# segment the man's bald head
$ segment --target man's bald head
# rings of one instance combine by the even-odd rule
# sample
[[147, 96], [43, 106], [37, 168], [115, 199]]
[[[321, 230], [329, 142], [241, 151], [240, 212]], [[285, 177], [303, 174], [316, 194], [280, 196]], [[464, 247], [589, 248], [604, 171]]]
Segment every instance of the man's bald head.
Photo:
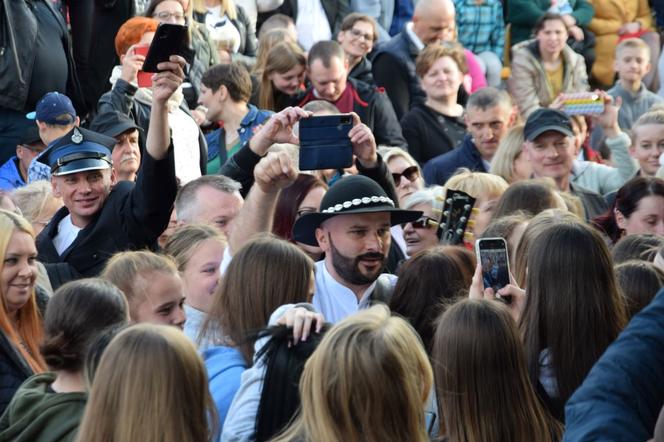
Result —
[[424, 44], [427, 45], [443, 41], [453, 41], [456, 39], [455, 10], [452, 0], [420, 0], [416, 5], [413, 16], [413, 31]]

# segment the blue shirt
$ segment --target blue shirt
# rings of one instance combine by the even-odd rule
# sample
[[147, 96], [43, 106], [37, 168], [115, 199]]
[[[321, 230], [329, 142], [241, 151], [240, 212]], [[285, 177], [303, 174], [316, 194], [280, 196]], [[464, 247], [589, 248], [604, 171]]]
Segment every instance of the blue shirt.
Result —
[[26, 184], [20, 173], [18, 163], [18, 158], [14, 155], [0, 167], [0, 190], [5, 190], [9, 191], [23, 186]]
[[[238, 132], [241, 146], [252, 137], [257, 127], [265, 122], [274, 112], [266, 110], [261, 110], [251, 104], [246, 104], [249, 110], [241, 122]], [[225, 143], [225, 132], [223, 127], [205, 135], [208, 146], [208, 163], [220, 156], [220, 166], [224, 164], [228, 158]]]
[[232, 401], [236, 393], [240, 387], [242, 373], [246, 370], [247, 364], [240, 351], [236, 348], [223, 346], [218, 346], [207, 349], [203, 353], [203, 357], [208, 374], [210, 392], [216, 406], [220, 421], [220, 429], [223, 429], [224, 422]]
[[458, 40], [464, 47], [475, 54], [479, 54], [483, 52], [494, 52], [502, 61], [505, 39], [505, 27], [503, 17], [503, 8], [500, 0], [485, 0], [482, 5], [477, 5], [474, 0], [454, 0], [456, 11], [456, 20], [458, 31]]
[[414, 9], [412, 0], [395, 0], [395, 7], [391, 25], [388, 31], [391, 37], [397, 34], [402, 30], [406, 23], [410, 21], [413, 15]]

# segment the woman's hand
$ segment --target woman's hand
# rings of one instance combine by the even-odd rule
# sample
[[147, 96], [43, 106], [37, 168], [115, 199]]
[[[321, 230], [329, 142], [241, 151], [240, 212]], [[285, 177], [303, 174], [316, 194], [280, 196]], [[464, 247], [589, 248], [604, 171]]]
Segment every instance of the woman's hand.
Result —
[[302, 307], [295, 307], [286, 311], [283, 316], [277, 320], [277, 325], [285, 325], [288, 327], [293, 329], [293, 344], [296, 345], [300, 341], [305, 342], [310, 335], [313, 327], [316, 333], [320, 333], [325, 320], [322, 314], [314, 312]]
[[584, 35], [583, 31], [580, 27], [576, 26], [572, 26], [568, 28], [568, 31], [569, 35], [577, 41], [583, 41], [584, 39]]
[[518, 323], [525, 306], [526, 296], [525, 291], [518, 287], [513, 276], [510, 271], [510, 284], [502, 288], [495, 293], [492, 288], [484, 288], [482, 273], [482, 268], [480, 263], [478, 263], [473, 277], [469, 291], [469, 298], [474, 299], [479, 299], [498, 300], [506, 304], [512, 317]]
[[122, 65], [120, 78], [125, 81], [132, 84], [137, 84], [137, 73], [142, 67], [145, 60], [145, 56], [135, 52], [136, 46], [135, 44], [129, 48], [125, 54], [122, 59]]
[[156, 66], [160, 71], [152, 76], [153, 86], [153, 103], [165, 103], [180, 86], [184, 80], [184, 68], [186, 64], [185, 60], [181, 56], [171, 55], [169, 61], [160, 63]]

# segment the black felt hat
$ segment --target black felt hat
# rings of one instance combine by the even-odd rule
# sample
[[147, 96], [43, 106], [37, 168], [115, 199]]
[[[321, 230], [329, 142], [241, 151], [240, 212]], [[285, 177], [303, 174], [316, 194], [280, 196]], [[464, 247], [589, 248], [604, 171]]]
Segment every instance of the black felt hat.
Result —
[[118, 111], [109, 111], [98, 115], [93, 121], [90, 126], [90, 130], [111, 137], [116, 137], [130, 130], [136, 129], [140, 130], [139, 126], [134, 121], [126, 115]]
[[390, 199], [382, 188], [376, 182], [369, 178], [362, 175], [343, 177], [333, 185], [325, 195], [321, 203], [320, 212], [307, 214], [298, 219], [293, 226], [293, 239], [306, 245], [318, 246], [315, 234], [316, 229], [326, 220], [338, 215], [359, 214], [385, 212], [391, 213], [391, 225], [401, 224], [418, 219], [422, 215], [421, 211], [402, 210], [396, 207], [394, 201]]

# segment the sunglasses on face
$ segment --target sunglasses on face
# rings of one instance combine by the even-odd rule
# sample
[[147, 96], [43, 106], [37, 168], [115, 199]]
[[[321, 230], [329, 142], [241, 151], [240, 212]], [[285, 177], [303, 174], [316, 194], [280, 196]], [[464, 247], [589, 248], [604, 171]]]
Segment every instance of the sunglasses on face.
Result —
[[392, 173], [392, 175], [395, 185], [399, 184], [402, 176], [411, 182], [415, 182], [420, 175], [419, 171], [417, 166], [410, 166], [402, 171], [401, 173]]
[[[410, 222], [411, 226], [416, 229], [427, 229], [435, 227], [438, 227], [439, 223], [434, 219], [427, 216], [423, 216], [418, 219], [414, 221]], [[404, 228], [408, 223], [402, 225]]]

